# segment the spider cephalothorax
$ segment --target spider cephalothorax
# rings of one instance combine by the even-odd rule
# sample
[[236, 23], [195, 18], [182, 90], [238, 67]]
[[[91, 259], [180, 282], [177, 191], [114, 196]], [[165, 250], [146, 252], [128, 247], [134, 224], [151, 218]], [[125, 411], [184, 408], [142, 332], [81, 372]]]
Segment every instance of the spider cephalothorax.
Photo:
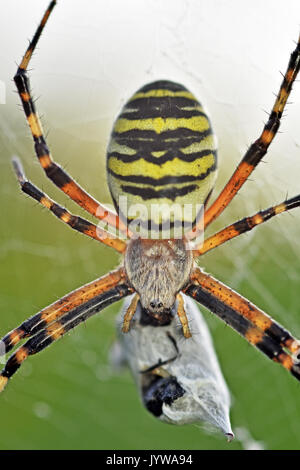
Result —
[[184, 286], [188, 282], [192, 268], [193, 262], [192, 252], [186, 249], [186, 243], [182, 240], [144, 240], [139, 238], [130, 241], [125, 254], [125, 269], [130, 282], [139, 295], [141, 303], [144, 309], [162, 323], [169, 314], [175, 302], [177, 294]]

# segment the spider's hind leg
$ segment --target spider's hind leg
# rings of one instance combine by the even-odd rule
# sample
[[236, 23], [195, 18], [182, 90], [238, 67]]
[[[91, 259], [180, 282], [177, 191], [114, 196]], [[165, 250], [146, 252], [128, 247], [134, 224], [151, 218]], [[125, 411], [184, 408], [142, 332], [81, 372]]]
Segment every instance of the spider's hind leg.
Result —
[[60, 189], [79, 205], [88, 212], [99, 219], [104, 221], [109, 225], [120, 230], [124, 234], [128, 235], [127, 228], [120, 220], [118, 216], [109, 210], [92, 197], [82, 188], [53, 160], [45, 139], [41, 123], [39, 119], [31, 93], [29, 79], [27, 73], [27, 69], [33, 53], [48, 19], [57, 1], [53, 0], [49, 5], [25, 53], [14, 78], [15, 83], [20, 97], [27, 121], [33, 137], [36, 155], [48, 178]]
[[300, 206], [300, 194], [290, 199], [286, 200], [280, 204], [271, 207], [265, 210], [259, 212], [250, 217], [246, 217], [243, 219], [230, 225], [206, 239], [203, 244], [196, 246], [193, 253], [194, 257], [200, 256], [209, 251], [238, 236], [251, 230], [257, 226], [269, 220], [273, 217]]
[[283, 112], [300, 68], [300, 35], [298, 41], [296, 48], [291, 54], [287, 69], [282, 81], [281, 86], [270, 114], [268, 121], [264, 127], [260, 137], [251, 145], [239, 164], [232, 176], [217, 198], [205, 212], [204, 217], [205, 228], [222, 213], [259, 163], [267, 152], [269, 147], [278, 131], [280, 125]]

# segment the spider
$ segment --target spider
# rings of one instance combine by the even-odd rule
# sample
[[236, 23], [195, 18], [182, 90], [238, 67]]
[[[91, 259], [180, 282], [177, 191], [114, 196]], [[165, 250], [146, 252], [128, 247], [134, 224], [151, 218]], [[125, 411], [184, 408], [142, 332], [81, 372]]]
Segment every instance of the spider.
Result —
[[[171, 323], [175, 306], [182, 328], [182, 337], [191, 342], [191, 333], [188, 322], [182, 292], [209, 309], [268, 357], [281, 365], [300, 381], [300, 343], [289, 332], [256, 306], [196, 266], [195, 259], [275, 216], [300, 205], [299, 195], [230, 225], [199, 243], [193, 242], [202, 231], [221, 214], [265, 155], [278, 130], [283, 111], [300, 67], [300, 38], [291, 56], [279, 91], [268, 119], [259, 138], [251, 145], [222, 191], [209, 207], [208, 201], [215, 183], [217, 164], [217, 154], [212, 128], [204, 110], [193, 94], [181, 85], [170, 81], [159, 81], [145, 85], [126, 103], [114, 125], [107, 154], [107, 173], [109, 186], [117, 214], [100, 204], [79, 186], [52, 158], [32, 99], [27, 71], [30, 60], [47, 21], [56, 3], [52, 0], [46, 11], [20, 64], [14, 79], [33, 138], [36, 155], [48, 178], [76, 203], [120, 235], [115, 234], [67, 211], [27, 180], [19, 160], [14, 158], [13, 165], [22, 191], [39, 202], [63, 222], [74, 229], [109, 246], [124, 256], [124, 262], [119, 268], [96, 280], [75, 290], [25, 321], [6, 335], [0, 344], [8, 352], [25, 338], [29, 338], [8, 359], [0, 375], [0, 392], [28, 356], [38, 353], [82, 322], [111, 304], [129, 295], [134, 294], [123, 320], [123, 333], [128, 332], [136, 309], [141, 307], [149, 324], [164, 327]], [[186, 220], [175, 211], [172, 219], [140, 220], [141, 228], [147, 232], [149, 223], [153, 223], [159, 237], [134, 236], [127, 223], [133, 219], [125, 214], [118, 201], [125, 195], [130, 203], [143, 203], [147, 208], [160, 201], [169, 207], [174, 201], [180, 205], [197, 202], [204, 206], [204, 217]], [[182, 226], [187, 220], [189, 229], [182, 238], [164, 237], [165, 221], [173, 227]], [[189, 243], [194, 243], [192, 251]]]

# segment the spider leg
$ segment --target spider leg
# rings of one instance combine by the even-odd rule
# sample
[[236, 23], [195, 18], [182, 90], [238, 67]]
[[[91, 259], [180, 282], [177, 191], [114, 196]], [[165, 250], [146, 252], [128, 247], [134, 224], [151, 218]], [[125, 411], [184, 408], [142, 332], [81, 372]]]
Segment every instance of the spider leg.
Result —
[[122, 330], [123, 333], [128, 333], [130, 329], [130, 323], [136, 311], [137, 306], [139, 299], [139, 295], [137, 294], [135, 294], [124, 316]]
[[300, 206], [300, 195], [296, 196], [268, 209], [261, 211], [250, 217], [247, 217], [225, 228], [217, 233], [206, 239], [202, 245], [196, 246], [194, 253], [194, 257], [199, 256], [221, 245], [227, 241], [251, 230], [258, 225], [267, 221], [271, 218], [281, 213]]
[[202, 272], [199, 268], [194, 269], [190, 278], [190, 283], [184, 290], [185, 293], [193, 298], [218, 316], [268, 357], [281, 365], [288, 370], [300, 381], [300, 343], [286, 330], [265, 313], [240, 295], [212, 277]]
[[56, 321], [42, 329], [11, 355], [0, 375], [0, 393], [4, 388], [8, 381], [21, 365], [28, 356], [35, 354], [41, 351], [82, 322], [86, 320], [103, 309], [107, 306], [115, 302], [132, 293], [134, 290], [125, 283], [123, 283], [110, 288], [100, 294], [95, 296], [86, 302], [72, 309], [67, 313], [58, 321]]
[[93, 198], [76, 183], [52, 158], [44, 136], [42, 126], [40, 121], [31, 95], [29, 79], [27, 73], [28, 65], [44, 27], [57, 1], [52, 1], [45, 13], [27, 49], [15, 76], [14, 79], [32, 135], [34, 142], [35, 151], [38, 159], [48, 178], [60, 189], [74, 201], [88, 212], [99, 219], [103, 220], [111, 226], [120, 229], [123, 233], [127, 234], [127, 229], [116, 214], [110, 211]]
[[85, 304], [89, 301], [105, 292], [121, 284], [125, 284], [127, 279], [123, 268], [120, 268], [73, 291], [23, 322], [22, 324], [10, 332], [2, 338], [2, 344], [4, 344], [5, 352], [6, 354], [23, 339], [34, 336], [42, 330], [68, 313], [83, 304]]
[[295, 50], [291, 54], [287, 70], [285, 74], [278, 94], [274, 105], [267, 122], [260, 137], [252, 144], [242, 159], [229, 181], [223, 189], [218, 197], [205, 212], [204, 217], [204, 224], [206, 228], [214, 219], [218, 217], [227, 206], [255, 168], [259, 163], [267, 152], [269, 146], [273, 140], [277, 132], [280, 125], [280, 120], [293, 85], [300, 68], [300, 36]]
[[191, 337], [192, 335], [189, 328], [188, 321], [188, 320], [184, 306], [184, 300], [181, 294], [179, 294], [181, 293], [177, 294], [178, 305], [177, 314], [179, 318], [180, 322], [182, 326], [184, 337], [187, 338]]
[[12, 161], [16, 175], [20, 184], [22, 191], [39, 202], [41, 204], [52, 212], [59, 219], [74, 229], [113, 248], [120, 253], [124, 252], [126, 248], [126, 242], [117, 238], [109, 232], [98, 227], [84, 219], [78, 216], [73, 215], [64, 208], [51, 199], [30, 182], [26, 178], [23, 168], [20, 161], [17, 157], [14, 157]]

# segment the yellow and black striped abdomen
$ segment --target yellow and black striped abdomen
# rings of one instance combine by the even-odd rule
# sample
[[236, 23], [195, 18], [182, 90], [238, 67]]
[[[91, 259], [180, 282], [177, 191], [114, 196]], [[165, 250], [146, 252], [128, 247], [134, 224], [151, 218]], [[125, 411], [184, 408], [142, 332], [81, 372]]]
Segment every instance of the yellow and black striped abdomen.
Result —
[[[183, 206], [189, 204], [195, 206], [205, 203], [213, 187], [216, 176], [217, 160], [216, 143], [209, 120], [202, 107], [193, 94], [180, 84], [168, 81], [158, 81], [142, 87], [124, 106], [114, 125], [108, 149], [107, 162], [108, 181], [112, 197], [116, 208], [121, 217], [130, 223], [134, 217], [134, 210], [128, 215], [130, 206], [138, 204], [137, 208], [145, 207], [148, 211], [138, 210], [136, 214], [144, 229], [143, 236], [147, 237], [147, 231], [154, 227], [159, 233], [161, 239], [169, 236], [165, 230], [168, 226], [172, 228], [188, 224], [193, 225], [197, 214], [193, 212], [183, 211]], [[127, 197], [127, 215], [120, 203], [120, 196]], [[157, 205], [167, 208], [174, 207], [173, 211], [156, 211]]]

